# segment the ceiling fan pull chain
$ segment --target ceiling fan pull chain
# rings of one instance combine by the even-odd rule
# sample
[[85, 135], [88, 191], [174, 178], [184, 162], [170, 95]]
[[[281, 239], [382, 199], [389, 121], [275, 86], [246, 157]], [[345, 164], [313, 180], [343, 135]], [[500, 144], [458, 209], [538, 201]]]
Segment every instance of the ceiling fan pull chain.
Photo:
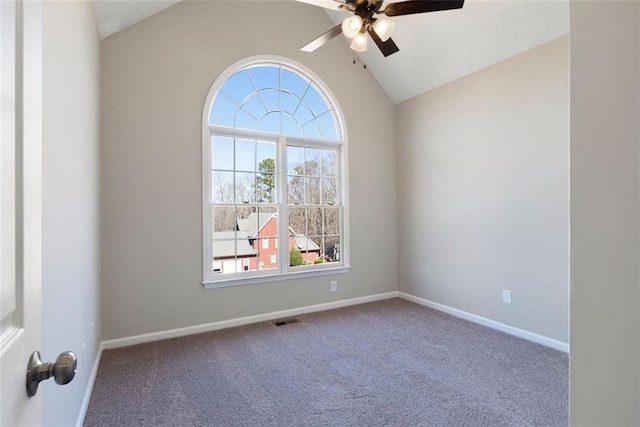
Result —
[[[358, 58], [354, 58], [352, 63], [355, 65], [358, 62], [360, 62], [360, 59]], [[367, 69], [367, 67], [366, 63], [363, 62], [363, 69]]]

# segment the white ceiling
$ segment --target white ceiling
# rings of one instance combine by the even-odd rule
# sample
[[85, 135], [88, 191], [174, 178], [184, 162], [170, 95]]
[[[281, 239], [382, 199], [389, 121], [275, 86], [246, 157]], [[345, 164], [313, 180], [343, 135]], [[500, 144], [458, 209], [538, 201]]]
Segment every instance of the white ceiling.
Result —
[[182, 0], [93, 0], [93, 4], [99, 31], [101, 39], [103, 39], [167, 8], [177, 3]]
[[[396, 31], [393, 38], [401, 51], [384, 59], [370, 39], [368, 51], [359, 56], [393, 101], [398, 103], [447, 83], [458, 79], [561, 36], [569, 32], [569, 0], [466, 0], [463, 9], [391, 18], [396, 22]], [[94, 0], [94, 7], [101, 37], [104, 38], [175, 4], [181, 0]], [[330, 18], [337, 24], [349, 14], [341, 11], [328, 11]], [[330, 43], [349, 43], [341, 35]], [[311, 40], [300, 40], [301, 46]]]

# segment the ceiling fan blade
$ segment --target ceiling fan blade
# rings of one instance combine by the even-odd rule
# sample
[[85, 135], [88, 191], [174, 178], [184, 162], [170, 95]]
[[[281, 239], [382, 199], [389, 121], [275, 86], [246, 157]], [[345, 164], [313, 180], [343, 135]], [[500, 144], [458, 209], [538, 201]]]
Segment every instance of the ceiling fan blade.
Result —
[[383, 42], [378, 35], [373, 28], [374, 27], [369, 27], [368, 30], [369, 34], [372, 38], [382, 53], [384, 57], [386, 57], [399, 51], [399, 49], [393, 40], [390, 38]]
[[307, 52], [312, 52], [314, 51], [338, 35], [342, 33], [342, 24], [339, 24], [304, 46], [299, 50]]
[[408, 1], [392, 3], [386, 6], [384, 10], [380, 12], [388, 16], [397, 16], [413, 14], [449, 10], [462, 8], [465, 0], [410, 0]]
[[341, 9], [345, 4], [344, 2], [337, 0], [296, 0], [296, 1], [328, 9], [332, 9], [337, 10]]

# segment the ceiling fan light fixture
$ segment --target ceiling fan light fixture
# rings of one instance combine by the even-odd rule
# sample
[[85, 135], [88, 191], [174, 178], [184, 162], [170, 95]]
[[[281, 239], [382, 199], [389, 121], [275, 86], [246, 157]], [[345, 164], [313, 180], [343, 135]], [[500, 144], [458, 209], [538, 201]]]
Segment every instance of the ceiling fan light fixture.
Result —
[[383, 19], [378, 19], [374, 22], [373, 27], [375, 31], [383, 42], [388, 40], [393, 34], [395, 29], [396, 23], [389, 20]]
[[359, 32], [355, 37], [350, 45], [351, 49], [357, 52], [365, 52], [367, 49], [367, 33], [363, 32]]
[[[387, 17], [392, 17], [458, 9], [464, 6], [465, 0], [407, 0], [403, 1], [389, 0], [296, 0], [296, 1], [322, 7], [327, 9], [349, 11], [352, 15], [299, 49], [306, 52], [313, 52], [341, 33], [351, 40], [351, 49], [357, 52], [363, 52], [367, 50], [367, 35], [370, 35], [375, 44], [385, 58], [399, 51], [398, 47], [391, 36], [395, 28], [395, 23], [381, 18], [383, 14]], [[385, 1], [391, 2], [384, 6]]]
[[357, 15], [355, 15], [345, 19], [342, 24], [342, 32], [346, 37], [351, 39], [357, 36], [361, 29], [363, 24], [363, 21], [361, 17]]

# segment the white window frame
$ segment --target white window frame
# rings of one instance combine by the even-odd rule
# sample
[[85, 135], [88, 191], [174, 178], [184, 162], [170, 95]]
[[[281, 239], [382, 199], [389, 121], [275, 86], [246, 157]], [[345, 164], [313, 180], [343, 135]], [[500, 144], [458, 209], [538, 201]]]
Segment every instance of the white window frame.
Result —
[[[328, 87], [315, 73], [299, 63], [283, 57], [259, 55], [251, 57], [237, 62], [226, 69], [215, 81], [210, 89], [203, 107], [202, 120], [202, 194], [203, 246], [203, 285], [207, 289], [299, 278], [345, 273], [350, 272], [349, 246], [348, 167], [348, 152], [347, 135], [344, 117], [335, 97]], [[278, 208], [278, 234], [276, 242], [277, 258], [280, 262], [277, 269], [250, 271], [231, 274], [213, 274], [213, 213], [211, 199], [211, 139], [213, 134], [220, 136], [249, 138], [276, 142], [276, 160], [276, 204]], [[297, 136], [285, 136], [267, 132], [232, 128], [209, 125], [209, 113], [214, 99], [218, 91], [230, 76], [241, 69], [255, 65], [269, 65], [281, 65], [297, 72], [314, 83], [325, 96], [335, 115], [339, 139], [335, 141]], [[286, 185], [287, 181], [287, 142], [293, 145], [314, 148], [335, 148], [338, 152], [338, 199], [342, 208], [342, 220], [340, 230], [340, 261], [336, 263], [311, 265], [293, 268], [288, 265], [289, 255], [289, 243], [287, 197]]]

